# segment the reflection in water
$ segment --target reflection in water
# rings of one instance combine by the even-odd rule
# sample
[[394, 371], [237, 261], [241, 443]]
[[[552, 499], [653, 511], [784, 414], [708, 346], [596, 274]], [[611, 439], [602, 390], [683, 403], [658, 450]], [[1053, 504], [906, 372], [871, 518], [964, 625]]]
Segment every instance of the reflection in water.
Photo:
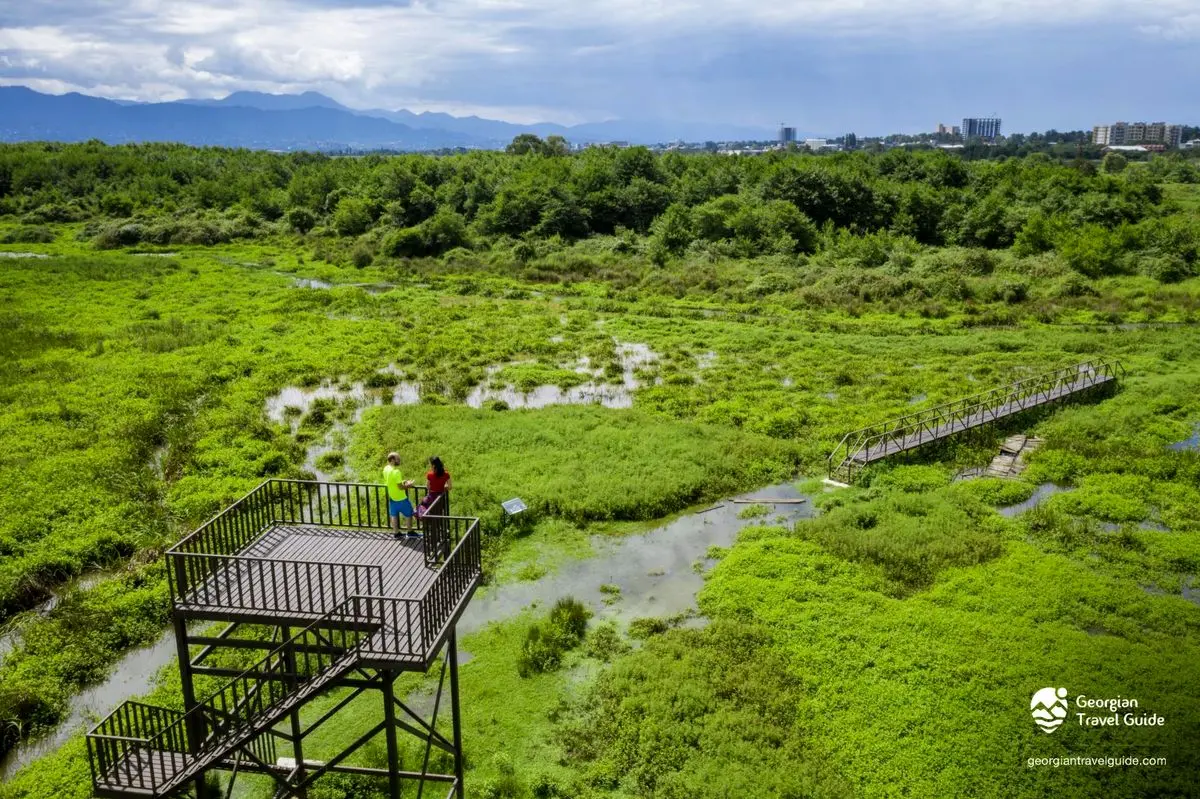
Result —
[[[532, 603], [549, 604], [568, 594], [590, 606], [600, 620], [611, 618], [664, 617], [686, 612], [694, 607], [696, 594], [705, 578], [693, 568], [697, 561], [705, 562], [709, 546], [731, 547], [739, 531], [750, 525], [760, 523], [788, 523], [814, 515], [812, 503], [773, 506], [772, 514], [758, 519], [741, 519], [739, 513], [748, 506], [726, 502], [722, 507], [688, 515], [646, 533], [615, 540], [599, 537], [594, 544], [601, 555], [566, 565], [557, 572], [533, 582], [511, 583], [481, 592], [471, 602], [458, 625], [463, 634], [477, 630], [488, 623], [513, 616]], [[792, 484], [785, 484], [756, 491], [747, 496], [794, 499], [801, 498]], [[619, 586], [619, 600], [605, 605], [601, 584]]]
[[633, 392], [641, 385], [636, 376], [638, 370], [656, 361], [658, 357], [646, 344], [617, 342], [616, 354], [622, 370], [620, 382], [604, 382], [604, 369], [594, 367], [586, 356], [569, 367], [576, 373], [590, 376], [590, 381], [568, 388], [552, 385], [540, 385], [528, 391], [521, 391], [511, 385], [496, 386], [494, 378], [506, 367], [517, 363], [488, 367], [486, 380], [474, 388], [464, 401], [469, 407], [480, 408], [501, 400], [510, 408], [538, 409], [552, 405], [571, 404], [598, 404], [611, 408], [630, 408], [633, 404]]
[[1173, 451], [1184, 451], [1200, 449], [1200, 424], [1197, 424], [1194, 428], [1191, 436], [1185, 440], [1169, 445], [1169, 449]]
[[998, 508], [999, 513], [1007, 517], [1013, 517], [1034, 507], [1046, 498], [1069, 489], [1050, 483], [1045, 483], [1040, 485], [1031, 497], [1020, 503], [1009, 506]]
[[[511, 408], [540, 408], [558, 404], [598, 404], [612, 408], [630, 408], [633, 403], [633, 392], [641, 385], [636, 376], [637, 370], [657, 361], [658, 356], [644, 343], [616, 343], [616, 354], [622, 370], [620, 382], [604, 382], [604, 369], [594, 368], [585, 356], [570, 367], [574, 372], [590, 377], [587, 382], [568, 388], [551, 385], [537, 386], [528, 391], [521, 391], [511, 385], [495, 385], [495, 378], [504, 368], [526, 362], [493, 365], [487, 368], [487, 378], [467, 395], [464, 403], [473, 408], [485, 407], [496, 401], [503, 401]], [[294, 433], [301, 417], [309, 412], [317, 400], [329, 400], [339, 404], [352, 403], [354, 407], [353, 421], [358, 421], [366, 408], [382, 404], [409, 405], [421, 402], [421, 384], [411, 381], [400, 381], [392, 388], [373, 388], [360, 381], [351, 382], [327, 380], [313, 387], [292, 386], [286, 387], [265, 401], [265, 413], [275, 423], [289, 422]], [[393, 375], [399, 371], [394, 364], [382, 370]]]
[[[616, 352], [622, 371], [620, 383], [603, 382], [604, 370], [593, 367], [585, 356], [571, 367], [575, 372], [591, 377], [588, 382], [569, 388], [543, 384], [523, 393], [510, 385], [496, 386], [493, 379], [509, 364], [489, 366], [485, 381], [473, 389], [464, 401], [469, 407], [482, 408], [500, 400], [510, 408], [539, 408], [562, 404], [598, 404], [611, 408], [630, 408], [633, 404], [633, 393], [640, 385], [635, 371], [656, 361], [658, 357], [646, 344], [617, 342]], [[330, 481], [331, 475], [319, 468], [318, 459], [335, 448], [335, 442], [346, 437], [352, 424], [360, 420], [366, 408], [383, 404], [412, 405], [421, 402], [421, 385], [413, 381], [399, 381], [393, 387], [379, 388], [369, 386], [363, 381], [352, 382], [325, 380], [315, 387], [288, 386], [266, 400], [265, 413], [272, 422], [289, 425], [293, 434], [297, 432], [301, 418], [310, 412], [317, 401], [325, 400], [354, 408], [349, 422], [336, 418], [331, 428], [306, 448], [305, 468], [319, 480]], [[381, 371], [393, 375], [401, 373], [396, 365], [392, 364]]]

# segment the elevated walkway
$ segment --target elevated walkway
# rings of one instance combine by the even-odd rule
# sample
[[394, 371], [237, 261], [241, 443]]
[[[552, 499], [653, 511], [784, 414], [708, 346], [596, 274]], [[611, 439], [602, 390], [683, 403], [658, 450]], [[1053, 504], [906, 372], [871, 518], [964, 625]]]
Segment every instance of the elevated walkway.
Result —
[[1125, 371], [1119, 362], [1105, 359], [1093, 360], [1056, 370], [880, 423], [846, 434], [828, 457], [829, 478], [850, 484], [867, 465], [939, 441], [943, 441], [970, 430], [994, 423], [1032, 409], [1073, 398], [1106, 386], [1115, 386]]

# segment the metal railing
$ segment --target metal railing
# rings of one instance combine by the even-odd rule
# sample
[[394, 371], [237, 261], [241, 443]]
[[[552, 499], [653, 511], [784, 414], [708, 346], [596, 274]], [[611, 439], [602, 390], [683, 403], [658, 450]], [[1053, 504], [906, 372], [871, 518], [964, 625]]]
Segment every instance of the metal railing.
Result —
[[846, 434], [827, 458], [828, 472], [831, 477], [852, 481], [859, 470], [875, 460], [990, 423], [1026, 410], [1071, 396], [1099, 385], [1117, 382], [1126, 372], [1118, 361], [1100, 358], [1055, 370], [880, 423]]
[[143, 746], [153, 739], [163, 752], [184, 753], [188, 752], [188, 741], [185, 729], [177, 723], [185, 716], [183, 712], [127, 700], [87, 734], [87, 746], [93, 783], [107, 776], [115, 769], [130, 763], [130, 756], [139, 746]]
[[275, 743], [270, 729], [284, 713], [360, 662], [360, 658], [418, 660], [425, 665], [435, 656], [456, 614], [483, 574], [479, 519], [448, 516], [449, 495], [438, 496], [417, 520], [423, 530], [425, 566], [437, 573], [418, 597], [384, 597], [381, 566], [284, 560], [247, 554], [259, 536], [278, 523], [333, 527], [387, 529], [385, 486], [269, 480], [212, 519], [168, 552], [172, 599], [177, 603], [214, 604], [224, 608], [316, 613], [321, 615], [190, 710], [181, 712], [128, 701], [99, 723], [86, 737], [93, 784], [110, 792], [128, 790], [163, 796], [237, 751], [263, 763], [275, 763]]
[[[161, 795], [177, 787], [201, 769], [244, 745], [254, 733], [264, 731], [291, 698], [320, 687], [318, 681], [350, 668], [357, 658], [356, 650], [380, 628], [381, 622], [346, 612], [358, 597], [353, 597], [309, 625], [187, 712], [178, 712], [127, 701], [86, 736], [94, 785], [111, 784]], [[257, 735], [249, 749], [260, 759], [275, 749], [269, 735]], [[323, 646], [298, 648], [296, 644], [318, 635]]]
[[407, 656], [427, 660], [433, 655], [441, 640], [445, 627], [468, 592], [481, 576], [481, 536], [478, 519], [458, 517], [439, 517], [443, 525], [444, 543], [451, 547], [434, 580], [418, 599], [370, 596], [353, 598], [352, 608], [363, 611], [363, 616], [380, 621], [380, 630], [371, 640], [367, 654], [383, 657]]
[[[288, 612], [295, 613], [324, 613], [339, 605], [345, 597], [357, 594], [374, 594], [382, 591], [383, 577], [381, 566], [373, 565], [284, 560], [258, 557], [196, 553], [172, 553], [169, 559], [173, 595], [185, 598], [188, 605], [213, 606], [231, 610]], [[174, 594], [176, 585], [185, 586], [178, 594]]]
[[482, 544], [479, 520], [475, 518], [443, 517], [446, 521], [446, 544], [454, 546], [421, 600], [421, 622], [427, 648], [434, 646], [441, 636], [443, 628], [451, 617], [458, 604], [468, 591], [481, 577]]
[[[255, 556], [252, 544], [274, 524], [309, 525], [332, 528], [385, 530], [389, 528], [387, 490], [385, 485], [271, 479], [266, 481], [179, 542], [167, 552], [169, 587], [176, 604], [201, 605], [232, 610], [325, 613], [351, 595], [379, 595], [383, 589], [383, 576], [379, 566], [333, 562], [319, 563]], [[425, 540], [426, 565], [433, 567], [447, 554], [445, 524], [441, 521], [449, 506], [448, 494], [444, 493], [415, 522], [417, 530], [431, 533]], [[416, 507], [428, 492], [425, 486], [414, 486], [407, 491]]]

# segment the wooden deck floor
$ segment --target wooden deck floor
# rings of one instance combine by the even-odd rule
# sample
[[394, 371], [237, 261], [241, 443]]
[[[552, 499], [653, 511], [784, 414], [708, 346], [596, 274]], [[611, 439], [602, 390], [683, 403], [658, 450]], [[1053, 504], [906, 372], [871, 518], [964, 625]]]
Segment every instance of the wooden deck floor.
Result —
[[114, 796], [155, 796], [154, 786], [162, 784], [172, 779], [187, 767], [189, 758], [186, 754], [156, 750], [137, 750], [132, 752], [99, 778], [95, 784], [96, 792], [101, 795]]
[[862, 466], [957, 434], [1042, 405], [1057, 401], [1071, 395], [1113, 381], [1112, 376], [1096, 375], [1060, 385], [1035, 400], [1021, 403], [1012, 402], [999, 406], [982, 410], [974, 414], [902, 438], [886, 441], [857, 452], [850, 459]]
[[[437, 576], [437, 569], [425, 566], [422, 538], [394, 539], [388, 531], [336, 529], [312, 525], [291, 525], [275, 524], [238, 554], [259, 560], [240, 560], [220, 569], [190, 591], [178, 609], [191, 616], [222, 616], [227, 614], [276, 618], [289, 614], [297, 619], [315, 618], [352, 594], [419, 599]], [[364, 567], [351, 573], [333, 569], [329, 564], [349, 564]]]

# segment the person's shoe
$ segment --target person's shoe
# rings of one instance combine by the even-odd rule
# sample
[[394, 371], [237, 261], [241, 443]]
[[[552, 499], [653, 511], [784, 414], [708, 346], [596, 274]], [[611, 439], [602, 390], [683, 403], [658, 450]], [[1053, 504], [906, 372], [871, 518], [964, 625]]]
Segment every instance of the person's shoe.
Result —
[[412, 538], [421, 538], [422, 534], [415, 530], [411, 530], [406, 533], [407, 537]]
[[394, 532], [392, 535], [393, 538], [398, 540], [403, 538], [405, 537], [405, 533], [401, 532]]

